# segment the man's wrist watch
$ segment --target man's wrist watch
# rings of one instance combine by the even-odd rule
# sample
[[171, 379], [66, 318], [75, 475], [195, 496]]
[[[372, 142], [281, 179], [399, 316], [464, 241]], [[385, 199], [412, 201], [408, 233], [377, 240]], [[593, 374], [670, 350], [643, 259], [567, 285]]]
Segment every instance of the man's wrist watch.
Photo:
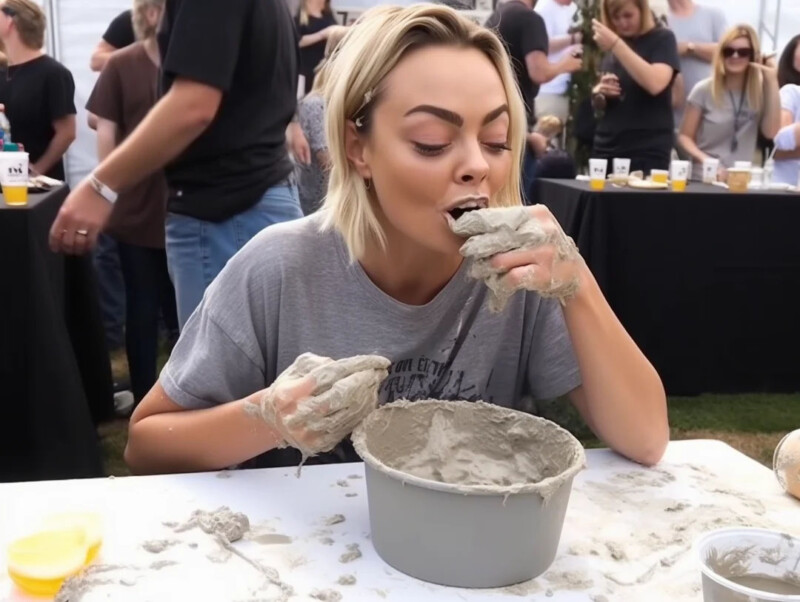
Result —
[[111, 204], [114, 204], [117, 200], [118, 194], [98, 179], [95, 174], [91, 173], [89, 177], [89, 183], [93, 190]]
[[694, 42], [688, 42], [687, 45], [687, 53], [690, 54], [694, 54], [696, 49], [696, 46]]

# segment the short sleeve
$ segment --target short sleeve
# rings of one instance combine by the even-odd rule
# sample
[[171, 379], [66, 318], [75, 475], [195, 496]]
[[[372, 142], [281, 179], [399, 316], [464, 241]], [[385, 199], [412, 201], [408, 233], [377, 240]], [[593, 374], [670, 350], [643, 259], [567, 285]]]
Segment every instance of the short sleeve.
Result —
[[111, 121], [119, 125], [123, 123], [122, 106], [122, 90], [119, 70], [114, 56], [112, 56], [104, 67], [99, 76], [86, 105], [86, 109], [100, 118]]
[[160, 376], [160, 383], [169, 397], [179, 405], [187, 409], [201, 409], [241, 399], [266, 387], [266, 358], [265, 341], [267, 330], [266, 308], [271, 305], [266, 298], [277, 287], [268, 285], [264, 271], [275, 266], [263, 266], [263, 249], [258, 241], [263, 237], [256, 237], [229, 261], [207, 289], [199, 306], [188, 320], [174, 349]]
[[781, 87], [780, 94], [781, 106], [782, 110], [786, 110], [796, 114], [800, 111], [800, 86], [788, 84]]
[[544, 20], [540, 15], [532, 10], [528, 10], [520, 14], [520, 18], [525, 20], [521, 25], [521, 40], [523, 55], [526, 56], [532, 52], [540, 51], [548, 55], [549, 45], [549, 40]]
[[533, 328], [530, 358], [528, 368], [528, 381], [531, 395], [538, 400], [552, 399], [566, 394], [578, 387], [582, 382], [578, 364], [560, 304], [554, 299], [541, 299]]
[[311, 150], [315, 152], [328, 149], [325, 133], [324, 122], [325, 105], [324, 107], [324, 99], [316, 94], [305, 97], [298, 107], [298, 115], [301, 127], [308, 141]]
[[658, 36], [654, 39], [647, 57], [643, 57], [651, 64], [665, 64], [671, 67], [677, 75], [680, 71], [680, 58], [678, 50], [676, 37], [672, 31], [665, 28], [655, 30]]
[[76, 108], [74, 103], [75, 91], [75, 85], [72, 75], [69, 70], [57, 63], [58, 68], [51, 71], [48, 76], [47, 88], [48, 94], [48, 107], [50, 114], [51, 122], [67, 116], [76, 114]]
[[710, 93], [710, 79], [702, 80], [695, 85], [689, 94], [687, 102], [703, 110], [707, 106], [709, 93]]
[[121, 49], [133, 44], [135, 41], [135, 35], [132, 22], [132, 10], [126, 10], [113, 19], [103, 35], [103, 40], [116, 49]]
[[193, 0], [181, 3], [177, 13], [171, 16], [170, 38], [163, 64], [163, 71], [177, 78], [183, 78], [205, 84], [223, 91], [229, 91], [232, 84], [245, 28], [249, 17], [248, 7], [253, 3], [243, 0], [231, 0], [224, 2], [217, 0]]

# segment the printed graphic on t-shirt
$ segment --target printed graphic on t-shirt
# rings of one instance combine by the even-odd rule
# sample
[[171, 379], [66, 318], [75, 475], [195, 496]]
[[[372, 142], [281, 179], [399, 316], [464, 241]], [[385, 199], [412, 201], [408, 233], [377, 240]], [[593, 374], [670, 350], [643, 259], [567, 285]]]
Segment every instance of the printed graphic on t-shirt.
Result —
[[382, 403], [403, 399], [414, 401], [427, 399], [461, 400], [474, 401], [483, 400], [491, 403], [492, 398], [484, 399], [483, 392], [487, 390], [491, 377], [480, 387], [469, 379], [464, 370], [453, 369], [451, 364], [445, 361], [439, 361], [423, 356], [405, 359], [393, 363], [389, 370], [389, 377], [381, 384], [380, 394]]

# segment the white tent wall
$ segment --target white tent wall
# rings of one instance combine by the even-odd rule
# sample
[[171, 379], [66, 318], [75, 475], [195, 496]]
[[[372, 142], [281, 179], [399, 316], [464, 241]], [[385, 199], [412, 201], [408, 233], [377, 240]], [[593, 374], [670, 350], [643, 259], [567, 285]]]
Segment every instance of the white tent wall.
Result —
[[[76, 85], [75, 103], [78, 110], [78, 135], [68, 154], [67, 161], [68, 179], [73, 185], [93, 169], [96, 163], [95, 136], [87, 125], [84, 107], [97, 76], [88, 69], [90, 55], [110, 21], [123, 10], [131, 6], [130, 0], [38, 0], [45, 6], [50, 22], [48, 45], [52, 54], [72, 72]], [[761, 11], [761, 0], [699, 0], [705, 4], [718, 7], [724, 10], [729, 24], [744, 22], [758, 28]], [[790, 37], [800, 32], [800, 0], [782, 0], [777, 47], [780, 51]], [[376, 4], [389, 3], [373, 0], [333, 0], [334, 8], [352, 8], [358, 11]], [[773, 29], [778, 0], [763, 0], [765, 4], [765, 22]], [[410, 4], [414, 0], [397, 0], [397, 4]], [[772, 41], [765, 38], [765, 47], [772, 48]]]

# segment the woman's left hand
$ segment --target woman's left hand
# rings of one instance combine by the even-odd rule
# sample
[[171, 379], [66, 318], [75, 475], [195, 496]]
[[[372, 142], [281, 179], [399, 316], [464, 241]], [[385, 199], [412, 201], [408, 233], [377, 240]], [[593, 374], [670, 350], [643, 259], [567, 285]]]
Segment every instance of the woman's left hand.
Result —
[[509, 290], [519, 290], [523, 289], [535, 291], [544, 297], [555, 297], [563, 302], [574, 295], [580, 286], [581, 272], [585, 267], [585, 263], [572, 239], [566, 235], [560, 225], [547, 207], [543, 205], [535, 205], [527, 208], [532, 220], [536, 222], [545, 232], [546, 242], [531, 248], [526, 248], [498, 254], [491, 258], [490, 263], [495, 270], [505, 274], [502, 278], [504, 286]]
[[612, 30], [595, 18], [592, 23], [594, 34], [593, 39], [602, 51], [607, 52], [611, 50], [619, 42], [619, 36]]
[[777, 68], [757, 62], [751, 62], [750, 66], [759, 71], [763, 74], [765, 82], [774, 80], [776, 83], [778, 80], [778, 73]]

